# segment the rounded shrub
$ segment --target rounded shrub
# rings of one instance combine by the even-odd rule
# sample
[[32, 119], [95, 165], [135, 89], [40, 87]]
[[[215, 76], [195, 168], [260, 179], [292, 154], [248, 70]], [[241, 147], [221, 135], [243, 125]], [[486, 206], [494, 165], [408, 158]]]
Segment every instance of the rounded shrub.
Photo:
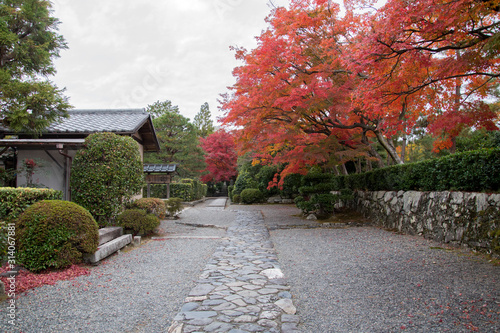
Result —
[[55, 200], [44, 200], [33, 204], [24, 211], [16, 221], [16, 235], [18, 243], [18, 260], [27, 269], [35, 272], [50, 268], [63, 268], [83, 261], [84, 254], [94, 253], [97, 249], [99, 236], [97, 223], [89, 212], [82, 207], [72, 202]]
[[130, 201], [131, 197], [140, 192], [144, 184], [143, 167], [138, 144], [133, 138], [104, 132], [91, 134], [85, 140], [84, 148], [78, 151], [73, 161], [71, 175], [72, 200], [89, 210], [101, 227], [105, 226], [121, 212], [126, 202]]
[[255, 188], [252, 188], [248, 189], [244, 189], [241, 193], [241, 202], [245, 204], [249, 204], [258, 203], [262, 202], [264, 200], [264, 196], [260, 190]]
[[128, 207], [132, 209], [141, 209], [145, 210], [149, 214], [153, 214], [160, 219], [164, 219], [166, 211], [166, 205], [164, 201], [158, 198], [141, 198], [131, 203]]
[[145, 235], [150, 233], [157, 228], [160, 224], [160, 219], [153, 214], [148, 214], [145, 210], [139, 209], [126, 209], [116, 218], [117, 225], [122, 227], [127, 230], [131, 230], [134, 235], [140, 234], [141, 235]]
[[238, 194], [234, 194], [233, 197], [232, 201], [235, 203], [240, 203], [241, 201], [241, 196]]

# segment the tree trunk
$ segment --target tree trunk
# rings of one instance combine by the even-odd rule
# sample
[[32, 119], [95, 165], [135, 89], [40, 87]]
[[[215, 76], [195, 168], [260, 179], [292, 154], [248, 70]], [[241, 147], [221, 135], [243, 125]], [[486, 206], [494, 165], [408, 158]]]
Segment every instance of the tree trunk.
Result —
[[406, 153], [407, 139], [406, 134], [403, 134], [402, 146], [401, 155], [401, 160], [404, 161], [405, 161]]
[[345, 163], [341, 165], [342, 174], [344, 175], [348, 175], [347, 168], [346, 170]]
[[391, 144], [379, 130], [374, 131], [374, 132], [379, 142], [389, 155], [396, 164], [403, 164], [403, 162], [397, 152], [393, 144]]
[[374, 157], [376, 157], [378, 161], [377, 162], [380, 168], [382, 168], [386, 166], [381, 156], [380, 155], [373, 146], [370, 145], [370, 154]]
[[354, 161], [356, 172], [357, 173], [362, 173], [361, 163], [361, 159], [359, 158], [357, 158], [355, 162]]
[[368, 157], [366, 160], [366, 166], [365, 171], [372, 171], [372, 164], [370, 159]]

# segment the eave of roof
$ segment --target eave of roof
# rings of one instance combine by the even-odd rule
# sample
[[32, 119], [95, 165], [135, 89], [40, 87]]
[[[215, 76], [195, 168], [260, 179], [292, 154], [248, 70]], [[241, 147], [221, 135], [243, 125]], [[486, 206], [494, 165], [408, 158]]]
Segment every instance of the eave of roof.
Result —
[[30, 146], [55, 146], [60, 144], [64, 146], [64, 145], [71, 146], [82, 146], [84, 143], [84, 139], [67, 139], [61, 138], [63, 139], [0, 139], [0, 147], [7, 147]]
[[172, 173], [176, 171], [177, 165], [175, 164], [144, 164], [144, 165], [143, 169], [145, 173]]
[[[143, 145], [145, 151], [159, 151], [160, 147], [150, 115], [143, 109], [74, 109], [68, 111], [69, 118], [62, 118], [59, 122], [55, 123], [42, 132], [41, 138], [83, 138], [93, 133], [100, 132], [110, 132], [121, 135], [127, 135], [132, 136]], [[0, 134], [7, 135], [17, 135], [22, 139], [32, 138], [32, 135], [28, 133], [16, 133], [6, 128], [0, 128]], [[137, 132], [141, 138], [134, 136]]]

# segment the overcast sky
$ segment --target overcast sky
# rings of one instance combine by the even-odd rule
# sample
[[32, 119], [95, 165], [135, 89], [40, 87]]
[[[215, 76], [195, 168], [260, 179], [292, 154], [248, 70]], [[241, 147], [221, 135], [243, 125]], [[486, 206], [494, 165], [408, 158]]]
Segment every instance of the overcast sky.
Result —
[[[51, 79], [61, 88], [66, 87], [66, 94], [74, 107], [79, 109], [110, 108], [144, 108], [156, 101], [170, 100], [174, 105], [178, 105], [181, 113], [192, 120], [204, 102], [208, 102], [214, 118], [220, 116], [217, 100], [220, 94], [227, 91], [226, 87], [234, 83], [232, 69], [239, 64], [229, 46], [242, 46], [250, 50], [256, 46], [255, 38], [268, 26], [263, 19], [271, 12], [266, 0], [64, 0], [53, 0], [54, 14], [61, 22], [59, 29], [70, 49], [61, 51], [61, 57], [55, 60], [57, 75]], [[287, 0], [272, 0], [275, 5], [285, 5]]]

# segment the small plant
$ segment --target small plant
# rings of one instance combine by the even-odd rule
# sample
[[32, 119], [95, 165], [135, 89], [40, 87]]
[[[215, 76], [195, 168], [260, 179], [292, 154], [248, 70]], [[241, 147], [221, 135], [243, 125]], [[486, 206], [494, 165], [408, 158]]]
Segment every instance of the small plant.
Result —
[[233, 200], [231, 200], [235, 203], [240, 203], [241, 201], [241, 196], [238, 194], [234, 194], [233, 196]]
[[248, 189], [244, 189], [241, 193], [241, 202], [245, 204], [249, 204], [258, 203], [262, 202], [264, 200], [264, 196], [260, 190], [255, 188], [253, 188]]
[[179, 212], [183, 209], [182, 200], [183, 199], [179, 198], [174, 197], [166, 200], [165, 199], [165, 204], [170, 217], [174, 217]]
[[21, 216], [16, 220], [16, 235], [18, 242], [18, 261], [29, 270], [35, 272], [51, 268], [59, 269], [83, 262], [84, 254], [93, 253], [97, 250], [98, 242], [98, 225], [90, 213], [82, 207], [72, 202], [55, 200], [45, 200], [35, 203], [27, 208]]
[[160, 219], [164, 219], [166, 211], [166, 205], [164, 201], [158, 198], [142, 198], [135, 201], [128, 205], [128, 208], [135, 209], [141, 209], [145, 210], [149, 214], [153, 214]]
[[315, 214], [318, 219], [326, 219], [333, 215], [334, 210], [334, 206], [335, 196], [330, 193], [315, 193], [310, 196], [309, 200], [304, 200], [304, 197], [300, 196], [295, 199], [295, 202], [298, 208], [301, 209], [304, 214], [307, 215], [312, 213]]
[[118, 216], [116, 221], [118, 226], [120, 226], [127, 230], [131, 230], [134, 235], [146, 235], [154, 231], [160, 224], [160, 219], [153, 214], [148, 214], [145, 210], [139, 209], [127, 209]]

